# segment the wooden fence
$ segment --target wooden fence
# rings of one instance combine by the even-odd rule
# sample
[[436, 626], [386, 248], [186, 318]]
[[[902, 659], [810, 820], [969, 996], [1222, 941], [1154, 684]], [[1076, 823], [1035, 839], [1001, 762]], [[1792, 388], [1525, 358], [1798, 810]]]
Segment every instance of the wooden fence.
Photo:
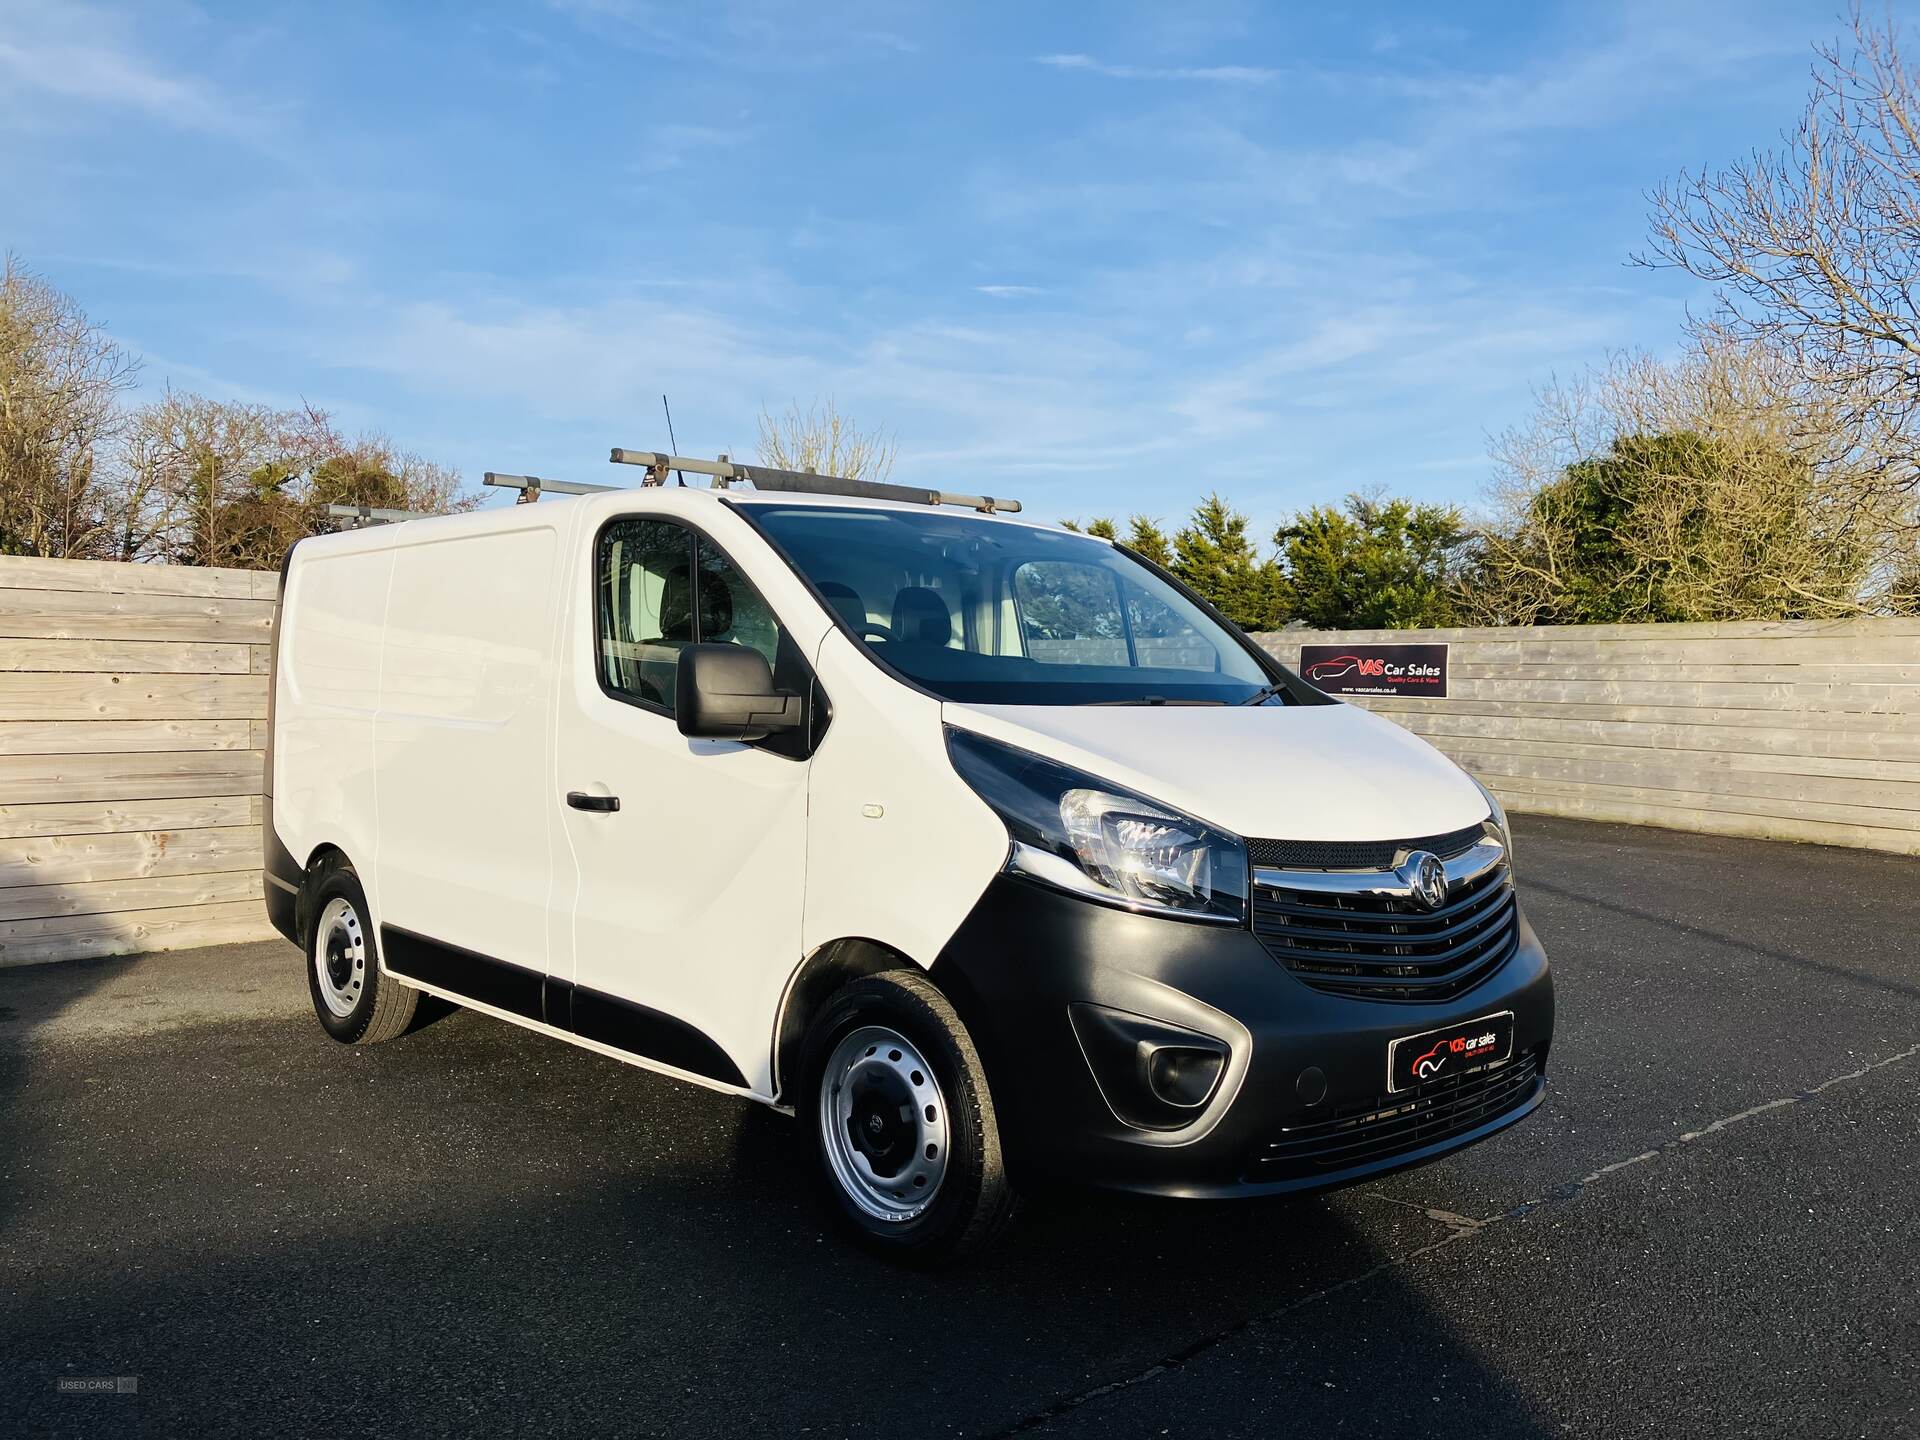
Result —
[[1812, 841], [1920, 854], [1920, 619], [1865, 619], [1848, 621], [1345, 632], [1277, 632], [1259, 639], [1282, 662], [1297, 666], [1302, 643], [1445, 642], [1451, 648], [1448, 698], [1381, 697], [1356, 700], [1432, 741], [1479, 777], [1515, 810], [1719, 833]]
[[260, 878], [261, 803], [269, 641], [278, 575], [232, 570], [0, 557], [0, 966], [267, 937]]
[[[277, 576], [269, 573], [0, 557], [0, 965], [269, 937], [260, 894], [260, 825], [268, 656]], [[1819, 841], [1920, 854], [1920, 619], [1847, 622], [1272, 634], [1261, 642], [1292, 665], [1303, 642], [1444, 641], [1451, 645], [1449, 697], [1361, 701], [1431, 740], [1491, 785], [1513, 809], [1735, 834]]]

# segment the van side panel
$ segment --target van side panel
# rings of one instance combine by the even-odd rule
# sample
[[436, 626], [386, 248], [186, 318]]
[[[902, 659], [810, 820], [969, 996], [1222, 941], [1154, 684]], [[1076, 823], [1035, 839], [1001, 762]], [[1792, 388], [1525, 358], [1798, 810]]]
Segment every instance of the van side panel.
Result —
[[282, 596], [273, 714], [272, 824], [297, 865], [304, 866], [322, 844], [339, 845], [362, 869], [370, 882], [378, 843], [373, 734], [379, 699], [379, 675], [392, 556], [388, 551], [323, 546], [309, 543], [295, 549]]
[[395, 548], [375, 743], [382, 834], [378, 858], [380, 922], [542, 973], [546, 970], [552, 853], [550, 841], [553, 657], [558, 537], [550, 525], [452, 536]]

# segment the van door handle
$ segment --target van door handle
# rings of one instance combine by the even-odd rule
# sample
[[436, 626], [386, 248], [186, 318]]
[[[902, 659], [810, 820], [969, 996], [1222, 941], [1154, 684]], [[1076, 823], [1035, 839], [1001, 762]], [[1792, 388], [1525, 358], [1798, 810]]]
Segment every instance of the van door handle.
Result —
[[610, 813], [620, 811], [620, 801], [617, 796], [591, 794], [581, 791], [569, 791], [566, 796], [567, 805], [575, 809], [589, 812]]

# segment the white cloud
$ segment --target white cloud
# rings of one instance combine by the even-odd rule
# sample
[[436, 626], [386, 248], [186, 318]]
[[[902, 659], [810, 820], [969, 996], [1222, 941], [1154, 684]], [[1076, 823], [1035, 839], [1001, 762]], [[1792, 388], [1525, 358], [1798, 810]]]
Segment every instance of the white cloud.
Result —
[[732, 149], [747, 144], [753, 137], [753, 132], [745, 126], [729, 127], [673, 122], [648, 127], [640, 147], [639, 165], [644, 170], [661, 171], [678, 168], [698, 153]]
[[1014, 284], [985, 284], [972, 287], [979, 293], [998, 299], [1007, 299], [1038, 295], [1046, 292], [1039, 287]]
[[172, 73], [140, 51], [113, 16], [78, 6], [46, 9], [10, 7], [6, 15], [7, 27], [0, 39], [0, 93], [10, 89], [16, 96], [35, 94], [93, 109], [139, 112], [173, 128], [236, 134], [246, 121], [239, 108], [209, 85], [193, 77]]
[[1035, 62], [1053, 68], [1083, 71], [1114, 79], [1133, 80], [1165, 80], [1263, 85], [1279, 77], [1279, 70], [1238, 65], [1194, 67], [1154, 67], [1106, 63], [1086, 54], [1068, 53], [1037, 56]]

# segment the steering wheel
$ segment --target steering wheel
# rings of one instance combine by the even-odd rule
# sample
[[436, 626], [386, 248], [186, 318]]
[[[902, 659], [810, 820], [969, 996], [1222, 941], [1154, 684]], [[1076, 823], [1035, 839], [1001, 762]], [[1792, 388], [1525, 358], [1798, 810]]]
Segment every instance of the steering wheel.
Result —
[[861, 622], [855, 627], [863, 638], [875, 638], [890, 642], [895, 641], [897, 637], [888, 626], [868, 620]]

